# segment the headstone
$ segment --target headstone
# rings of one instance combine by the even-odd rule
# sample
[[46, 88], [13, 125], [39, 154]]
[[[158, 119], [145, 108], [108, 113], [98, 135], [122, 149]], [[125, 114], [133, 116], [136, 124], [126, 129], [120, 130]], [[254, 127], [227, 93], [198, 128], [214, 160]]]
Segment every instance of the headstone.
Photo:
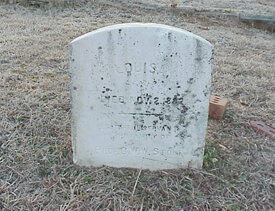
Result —
[[178, 28], [157, 24], [129, 23], [102, 28], [79, 37], [70, 44], [71, 88], [72, 102], [72, 135], [74, 162], [80, 165], [97, 167], [104, 165], [115, 167], [123, 167], [140, 168], [153, 170], [183, 168], [189, 167], [194, 168], [201, 168], [203, 160], [210, 91], [213, 54], [213, 48], [211, 44], [202, 38], [184, 30]]

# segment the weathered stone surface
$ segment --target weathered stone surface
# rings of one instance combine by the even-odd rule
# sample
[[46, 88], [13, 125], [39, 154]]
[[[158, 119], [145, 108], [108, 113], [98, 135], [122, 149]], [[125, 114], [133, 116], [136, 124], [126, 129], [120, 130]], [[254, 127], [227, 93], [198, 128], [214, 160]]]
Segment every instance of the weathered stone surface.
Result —
[[205, 141], [210, 91], [213, 54], [213, 48], [211, 44], [202, 38], [183, 30], [165, 25], [133, 23], [112, 26], [100, 29], [84, 35], [74, 40], [70, 45], [71, 85], [72, 103], [72, 135], [74, 158], [74, 162], [80, 165], [91, 166], [97, 166], [106, 165], [116, 167], [131, 167], [155, 170], [188, 167], [200, 168], [202, 165]]

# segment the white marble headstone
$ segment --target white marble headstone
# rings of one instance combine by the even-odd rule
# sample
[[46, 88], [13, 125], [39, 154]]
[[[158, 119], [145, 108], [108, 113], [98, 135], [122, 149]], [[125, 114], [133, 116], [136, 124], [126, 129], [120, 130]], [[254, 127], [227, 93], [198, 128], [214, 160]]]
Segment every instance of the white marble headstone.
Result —
[[133, 167], [153, 170], [162, 169], [170, 169], [186, 167], [201, 168], [203, 160], [210, 91], [213, 54], [213, 46], [202, 38], [184, 30], [178, 28], [157, 24], [131, 23], [111, 26], [94, 31], [77, 38], [70, 45], [71, 88], [72, 100], [72, 135], [74, 158], [74, 162], [80, 165], [93, 166]]

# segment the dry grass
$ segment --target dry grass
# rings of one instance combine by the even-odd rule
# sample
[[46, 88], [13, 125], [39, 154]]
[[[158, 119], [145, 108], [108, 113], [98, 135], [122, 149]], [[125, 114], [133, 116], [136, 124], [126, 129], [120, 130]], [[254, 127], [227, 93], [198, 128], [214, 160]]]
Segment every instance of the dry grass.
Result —
[[15, 4], [23, 6], [29, 6], [37, 8], [44, 8], [61, 7], [71, 7], [75, 5], [75, 4], [79, 5], [83, 4], [88, 1], [86, 0], [0, 0], [0, 2], [11, 4]]
[[[271, 210], [275, 208], [274, 157], [274, 141], [251, 130], [245, 124], [251, 119], [261, 120], [270, 124], [275, 122], [275, 80], [274, 65], [275, 57], [274, 34], [254, 29], [228, 19], [206, 18], [198, 14], [188, 17], [182, 13], [175, 14], [171, 9], [164, 10], [134, 6], [123, 0], [119, 1], [94, 1], [83, 6], [36, 9], [32, 7], [24, 7], [0, 3], [0, 63], [1, 67], [0, 88], [0, 210], [7, 210]], [[209, 120], [204, 165], [202, 170], [183, 169], [172, 171], [151, 172], [146, 170], [116, 169], [107, 167], [95, 168], [81, 168], [73, 165], [70, 135], [70, 106], [67, 44], [73, 39], [96, 28], [122, 22], [156, 22], [183, 28], [208, 39], [216, 47], [213, 77], [213, 93], [230, 98], [230, 104], [222, 121]]]
[[176, 0], [140, 0], [140, 2], [142, 2], [146, 4], [149, 3], [153, 3], [158, 5], [159, 6], [170, 6], [172, 1], [173, 2], [178, 2], [177, 7], [191, 7], [195, 8], [199, 10], [209, 9], [213, 10], [222, 10], [225, 12], [236, 12], [241, 13], [243, 12], [253, 14], [267, 14], [274, 15], [275, 9], [275, 2], [271, 0], [180, 0], [182, 1]]

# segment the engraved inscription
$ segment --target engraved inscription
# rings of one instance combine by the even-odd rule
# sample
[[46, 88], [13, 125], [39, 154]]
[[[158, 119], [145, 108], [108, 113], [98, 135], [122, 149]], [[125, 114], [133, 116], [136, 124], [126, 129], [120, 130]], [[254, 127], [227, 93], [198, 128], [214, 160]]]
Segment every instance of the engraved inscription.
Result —
[[107, 147], [102, 147], [96, 146], [95, 149], [95, 153], [98, 154], [102, 154], [119, 155], [133, 154], [138, 155], [146, 155], [148, 151], [148, 147], [135, 147], [137, 146], [129, 147], [123, 147], [119, 148]]
[[134, 146], [130, 147], [123, 147], [119, 148], [111, 147], [102, 147], [96, 146], [95, 148], [95, 152], [96, 154], [115, 155], [130, 155], [128, 154], [135, 155], [140, 155], [144, 156], [148, 155], [157, 156], [161, 155], [164, 156], [170, 156], [177, 155], [184, 156], [184, 154], [183, 150], [167, 149], [163, 149], [155, 148], [151, 149], [148, 147], [138, 147]]
[[[110, 104], [108, 103], [118, 104], [122, 104], [126, 103], [126, 99], [127, 98], [123, 96], [119, 96], [113, 95], [112, 96], [108, 95], [107, 96], [101, 95], [100, 98], [100, 102]], [[130, 98], [128, 99], [127, 100], [128, 100], [131, 99], [129, 100], [134, 100]]]
[[154, 139], [162, 139], [160, 140], [166, 139], [172, 136], [169, 135], [171, 134], [167, 134], [151, 133], [137, 133], [133, 134], [123, 133], [116, 133], [117, 136], [123, 139], [132, 139], [130, 140], [137, 139], [151, 140]]
[[[116, 66], [110, 67], [107, 68], [110, 70], [115, 70], [117, 73], [122, 74], [126, 73], [128, 75], [126, 76], [131, 76], [133, 72], [134, 73], [141, 73], [145, 74], [148, 73], [152, 74], [159, 73], [166, 73], [167, 71], [167, 66], [164, 64], [161, 65], [155, 62], [125, 62], [124, 65], [125, 66], [121, 68]], [[101, 68], [103, 68], [102, 66]]]
[[115, 103], [113, 104], [120, 103], [122, 104], [127, 103], [133, 103], [136, 105], [177, 105], [179, 110], [182, 110], [185, 106], [183, 101], [183, 97], [178, 94], [179, 95], [175, 95], [172, 97], [161, 97], [153, 96], [148, 94], [144, 94], [146, 95], [136, 97], [132, 96], [131, 97], [112, 95], [101, 95], [100, 98], [100, 102], [105, 103]]

